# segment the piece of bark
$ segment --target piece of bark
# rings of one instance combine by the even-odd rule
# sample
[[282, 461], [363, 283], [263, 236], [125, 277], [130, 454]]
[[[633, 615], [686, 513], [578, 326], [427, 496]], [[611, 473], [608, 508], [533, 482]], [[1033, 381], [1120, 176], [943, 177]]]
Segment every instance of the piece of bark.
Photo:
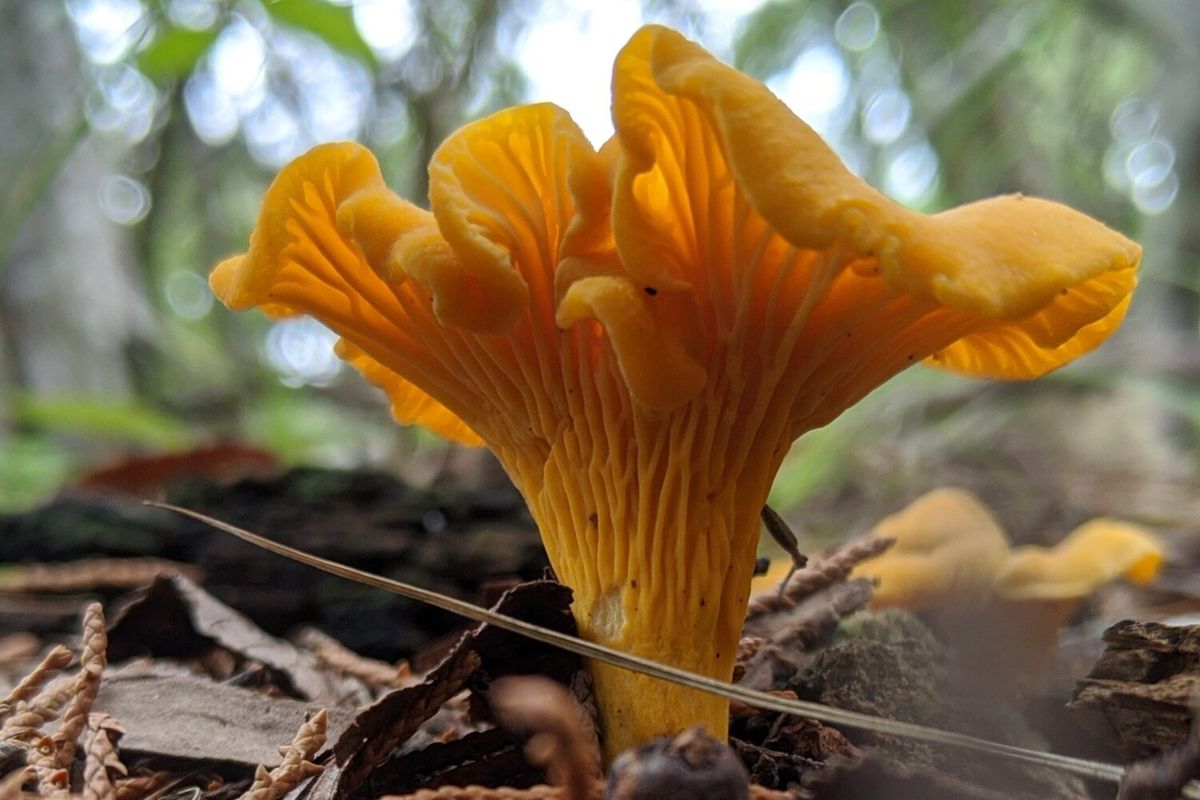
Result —
[[[538, 673], [567, 684], [582, 665], [576, 656], [486, 624], [464, 633], [445, 660], [416, 685], [396, 690], [386, 695], [359, 715], [353, 726], [332, 747], [342, 770], [338, 788], [339, 796], [355, 797], [367, 789], [367, 779], [373, 773], [384, 774], [386, 758], [402, 745], [451, 698], [468, 686], [474, 691], [485, 691], [492, 680], [505, 675]], [[554, 581], [533, 581], [508, 590], [494, 607], [495, 611], [563, 632], [575, 633], [574, 623], [569, 610], [570, 590]], [[393, 789], [378, 781], [371, 783], [373, 793], [389, 792]], [[479, 714], [486, 714], [486, 707], [480, 707]]]
[[[754, 782], [768, 788], [780, 789], [799, 784], [805, 774], [820, 768], [832, 760], [856, 755], [860, 752], [839, 730], [810, 719], [759, 709], [737, 703], [731, 706], [730, 743], [742, 758]], [[792, 691], [773, 692], [790, 699], [796, 699]]]
[[1117, 800], [1172, 800], [1180, 796], [1185, 786], [1192, 780], [1200, 777], [1200, 725], [1193, 721], [1188, 737], [1182, 744], [1163, 753], [1132, 764], [1127, 767], [1118, 792]]
[[1195, 700], [1200, 691], [1200, 626], [1170, 626], [1159, 623], [1124, 621], [1110, 627], [1103, 635], [1107, 648], [1088, 675], [1079, 681], [1070, 706], [1083, 728], [1116, 747], [1126, 760], [1141, 758], [1181, 745], [1188, 736]]
[[545, 771], [529, 764], [523, 754], [520, 741], [506, 731], [494, 728], [489, 730], [472, 732], [452, 741], [433, 743], [419, 750], [404, 753], [389, 760], [371, 775], [373, 785], [386, 787], [389, 793], [404, 794], [446, 786], [482, 785], [527, 788], [545, 780]]
[[[121, 743], [123, 753], [177, 759], [201, 765], [222, 762], [252, 768], [259, 764], [275, 767], [283, 761], [278, 749], [281, 743], [289, 742], [308, 715], [319, 710], [318, 705], [282, 697], [268, 697], [260, 693], [213, 682], [203, 678], [151, 665], [137, 664], [121, 669], [108, 671], [93, 708], [121, 720], [127, 732]], [[350, 724], [349, 714], [343, 709], [330, 709], [329, 730], [336, 736]]]
[[403, 743], [448, 700], [459, 692], [480, 665], [479, 655], [472, 649], [465, 647], [457, 650], [419, 684], [391, 692], [358, 715], [351, 726], [334, 742], [333, 751], [343, 770], [339, 780], [339, 791], [353, 797], [364, 788], [368, 778], [383, 762], [392, 751]]

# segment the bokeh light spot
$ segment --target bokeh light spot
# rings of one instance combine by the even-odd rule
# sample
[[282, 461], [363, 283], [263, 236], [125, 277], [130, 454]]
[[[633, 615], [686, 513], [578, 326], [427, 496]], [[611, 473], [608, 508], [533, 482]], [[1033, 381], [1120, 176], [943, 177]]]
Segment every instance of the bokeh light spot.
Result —
[[1114, 110], [1110, 119], [1110, 130], [1114, 138], [1119, 142], [1130, 142], [1150, 136], [1157, 126], [1159, 114], [1157, 106], [1144, 98], [1135, 95], [1124, 99]]
[[114, 64], [126, 56], [137, 41], [145, 23], [146, 8], [137, 0], [68, 0], [66, 7], [68, 15], [74, 25], [80, 46], [89, 59], [98, 64]]
[[356, 26], [365, 41], [380, 58], [386, 61], [394, 61], [404, 54], [416, 41], [418, 30], [411, 5], [407, 0], [354, 0], [353, 13]]
[[880, 15], [875, 6], [867, 2], [855, 2], [846, 8], [837, 19], [834, 30], [836, 40], [844, 48], [851, 51], [860, 51], [868, 49], [877, 39], [880, 31]]
[[1136, 208], [1142, 213], [1148, 215], [1156, 215], [1164, 212], [1171, 207], [1178, 194], [1179, 188], [1179, 178], [1173, 170], [1165, 176], [1162, 180], [1152, 183], [1144, 181], [1135, 181], [1131, 193], [1132, 200]]
[[113, 221], [122, 225], [133, 225], [143, 220], [149, 212], [151, 205], [150, 191], [139, 181], [127, 175], [121, 174], [113, 174], [105, 177], [100, 186], [99, 200], [102, 210]]
[[885, 174], [884, 187], [888, 194], [900, 202], [912, 205], [918, 205], [926, 200], [935, 187], [939, 171], [939, 160], [931, 144], [924, 138], [902, 148], [889, 163]]
[[214, 303], [214, 297], [205, 279], [196, 273], [185, 270], [176, 270], [169, 275], [164, 283], [163, 291], [166, 302], [173, 312], [184, 319], [193, 321], [202, 319], [210, 313]]
[[791, 69], [780, 75], [778, 79], [769, 80], [768, 84], [795, 113], [823, 135], [830, 136], [840, 119], [839, 113], [847, 108], [851, 85], [851, 75], [838, 48], [827, 42], [819, 42], [806, 47], [796, 60]]
[[889, 144], [899, 139], [908, 127], [911, 117], [911, 103], [906, 93], [898, 89], [886, 89], [874, 95], [867, 103], [862, 113], [863, 134], [868, 140], [876, 144]]
[[323, 386], [330, 384], [337, 376], [342, 366], [333, 349], [338, 337], [326, 327], [310, 318], [284, 319], [274, 324], [266, 336], [264, 354], [267, 364], [279, 374], [283, 383], [295, 387], [306, 385]]

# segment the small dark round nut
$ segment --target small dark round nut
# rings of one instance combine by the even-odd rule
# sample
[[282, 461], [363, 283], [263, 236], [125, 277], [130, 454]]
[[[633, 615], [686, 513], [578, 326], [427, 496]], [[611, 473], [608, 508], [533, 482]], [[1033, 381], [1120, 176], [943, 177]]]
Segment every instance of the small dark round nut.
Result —
[[749, 800], [749, 776], [742, 762], [732, 750], [699, 728], [691, 728], [672, 739], [662, 738], [622, 754], [610, 767], [604, 800]]

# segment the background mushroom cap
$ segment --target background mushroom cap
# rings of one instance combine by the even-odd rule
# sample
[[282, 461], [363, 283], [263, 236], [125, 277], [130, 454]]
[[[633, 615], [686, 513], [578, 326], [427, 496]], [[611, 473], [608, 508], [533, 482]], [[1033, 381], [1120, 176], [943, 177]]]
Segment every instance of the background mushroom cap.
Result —
[[875, 579], [878, 583], [873, 603], [877, 606], [897, 606], [913, 610], [950, 606], [966, 611], [988, 603], [991, 595], [994, 577], [1008, 555], [1009, 542], [1001, 527], [985, 506], [971, 492], [956, 488], [938, 488], [920, 497], [905, 508], [881, 520], [872, 530], [873, 535], [895, 539], [894, 546], [880, 556], [865, 562], [855, 569], [853, 576]]
[[1102, 517], [1085, 523], [1052, 548], [1028, 546], [1015, 549], [994, 580], [998, 596], [1008, 600], [1061, 600], [1083, 598], [1109, 582], [1121, 578], [1142, 586], [1155, 579], [1164, 557], [1162, 545], [1153, 535], [1138, 526]]

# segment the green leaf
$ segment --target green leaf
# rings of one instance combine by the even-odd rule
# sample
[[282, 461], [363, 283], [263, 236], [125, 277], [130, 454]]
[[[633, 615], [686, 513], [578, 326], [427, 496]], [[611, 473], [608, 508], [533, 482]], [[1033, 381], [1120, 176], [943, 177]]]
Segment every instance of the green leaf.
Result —
[[114, 439], [132, 443], [164, 448], [177, 448], [187, 445], [192, 439], [189, 429], [183, 422], [136, 402], [115, 403], [98, 399], [17, 394], [13, 399], [12, 416], [16, 423], [55, 432], [67, 432]]
[[346, 6], [336, 5], [325, 0], [272, 0], [264, 3], [264, 7], [274, 18], [283, 24], [311, 32], [326, 42], [329, 46], [358, 60], [373, 71], [378, 67], [373, 51], [360, 34], [354, 22], [352, 9]]
[[136, 63], [138, 70], [155, 82], [164, 83], [183, 78], [191, 73], [199, 59], [211, 48], [219, 33], [219, 28], [197, 30], [168, 26], [161, 29], [148, 46], [137, 54]]

